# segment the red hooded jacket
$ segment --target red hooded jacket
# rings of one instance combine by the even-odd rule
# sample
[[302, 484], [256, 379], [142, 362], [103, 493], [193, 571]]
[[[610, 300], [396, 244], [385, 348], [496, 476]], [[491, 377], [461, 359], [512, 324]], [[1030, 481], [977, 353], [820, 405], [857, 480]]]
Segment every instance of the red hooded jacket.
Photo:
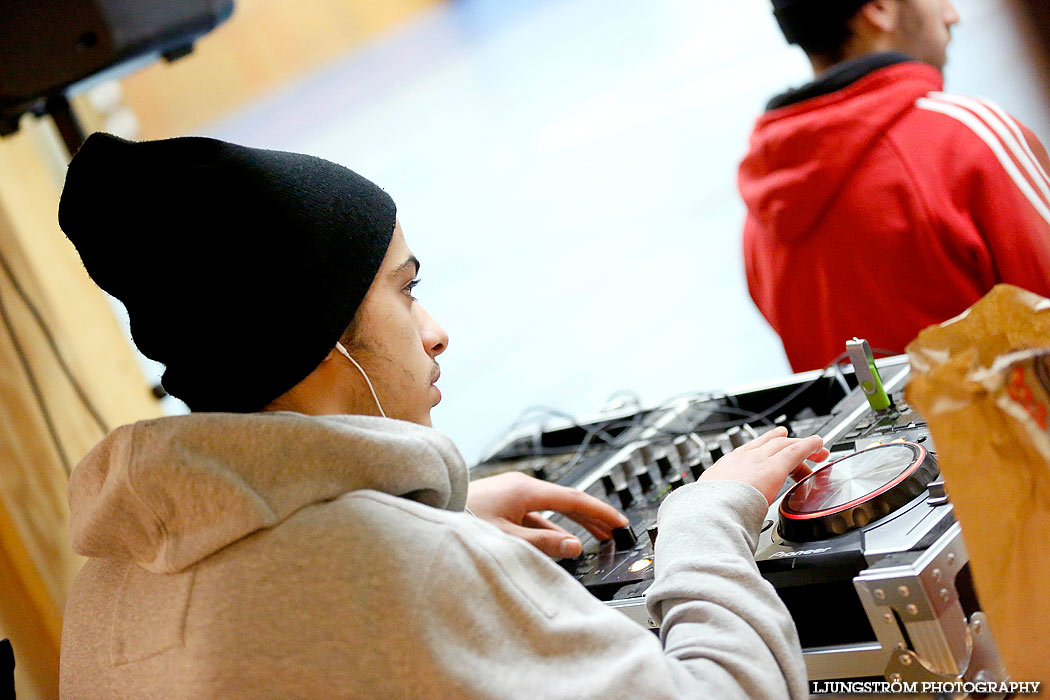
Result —
[[739, 169], [739, 187], [748, 210], [742, 239], [751, 298], [781, 338], [792, 367], [796, 372], [824, 366], [843, 351], [845, 341], [855, 336], [866, 338], [872, 346], [900, 353], [921, 329], [958, 315], [1001, 281], [1050, 297], [1050, 166], [1046, 151], [1032, 133], [990, 102], [940, 93], [944, 82], [938, 69], [907, 60], [873, 70], [840, 89], [767, 112], [758, 119], [747, 155]]

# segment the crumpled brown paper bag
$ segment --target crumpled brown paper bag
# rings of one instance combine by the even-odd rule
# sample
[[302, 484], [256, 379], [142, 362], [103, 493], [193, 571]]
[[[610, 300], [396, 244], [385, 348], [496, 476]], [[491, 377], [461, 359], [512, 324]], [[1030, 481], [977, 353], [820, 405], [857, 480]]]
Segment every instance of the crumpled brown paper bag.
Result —
[[1012, 680], [1050, 682], [1050, 429], [1050, 300], [1009, 285], [998, 285], [964, 314], [941, 325], [926, 329], [906, 348], [912, 366], [906, 399], [928, 422], [948, 493], [963, 533], [980, 602]]

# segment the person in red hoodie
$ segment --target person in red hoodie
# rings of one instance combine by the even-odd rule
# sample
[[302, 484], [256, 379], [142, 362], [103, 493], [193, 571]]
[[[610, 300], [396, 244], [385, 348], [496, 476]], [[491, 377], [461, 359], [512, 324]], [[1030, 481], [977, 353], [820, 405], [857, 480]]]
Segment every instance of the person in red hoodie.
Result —
[[960, 19], [950, 0], [773, 0], [774, 12], [788, 41], [802, 46], [813, 66], [815, 81], [773, 98], [753, 129], [749, 152], [739, 168], [739, 189], [748, 209], [742, 238], [748, 285], [753, 300], [780, 337], [794, 371], [823, 367], [842, 352], [846, 339], [864, 336], [872, 346], [900, 353], [921, 329], [959, 315], [1000, 281], [1050, 297], [1050, 165], [1046, 150], [1029, 130], [989, 101], [944, 93], [942, 74], [951, 27]]

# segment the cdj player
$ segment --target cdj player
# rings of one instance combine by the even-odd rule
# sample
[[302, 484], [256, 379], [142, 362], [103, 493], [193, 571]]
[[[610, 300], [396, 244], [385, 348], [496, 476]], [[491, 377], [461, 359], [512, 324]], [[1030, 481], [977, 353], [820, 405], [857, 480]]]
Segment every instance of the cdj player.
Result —
[[563, 420], [512, 433], [472, 471], [472, 479], [513, 469], [579, 488], [620, 508], [631, 521], [608, 542], [599, 542], [574, 523], [552, 513], [552, 518], [584, 541], [583, 555], [560, 563], [594, 595], [642, 625], [653, 628], [643, 597], [652, 580], [657, 509], [667, 493], [699, 477], [714, 461], [756, 435], [750, 425], [785, 425], [793, 436], [821, 435], [832, 455], [796, 484], [787, 484], [771, 506], [761, 531], [755, 557], [759, 571], [774, 587], [796, 622], [810, 680], [883, 679], [891, 681], [1002, 680], [1005, 674], [976, 596], [960, 531], [937, 467], [935, 447], [923, 420], [902, 399], [908, 371], [904, 356], [844, 369], [838, 366], [732, 392], [692, 395], [649, 410], [623, 411], [583, 424]]

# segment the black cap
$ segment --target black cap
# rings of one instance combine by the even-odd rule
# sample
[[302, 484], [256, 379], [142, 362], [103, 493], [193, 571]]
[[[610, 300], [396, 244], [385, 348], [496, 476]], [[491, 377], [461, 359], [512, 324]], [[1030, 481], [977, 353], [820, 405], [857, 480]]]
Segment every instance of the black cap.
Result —
[[318, 366], [352, 321], [385, 256], [395, 225], [396, 208], [390, 196], [368, 180], [342, 166], [312, 156], [240, 146], [213, 139], [193, 137], [134, 143], [101, 132], [91, 135], [70, 163], [59, 208], [59, 225], [77, 249], [90, 276], [103, 289], [122, 301], [129, 312], [133, 341], [145, 355], [167, 366], [161, 381], [168, 392], [184, 400], [193, 411], [256, 411], [303, 379]]

